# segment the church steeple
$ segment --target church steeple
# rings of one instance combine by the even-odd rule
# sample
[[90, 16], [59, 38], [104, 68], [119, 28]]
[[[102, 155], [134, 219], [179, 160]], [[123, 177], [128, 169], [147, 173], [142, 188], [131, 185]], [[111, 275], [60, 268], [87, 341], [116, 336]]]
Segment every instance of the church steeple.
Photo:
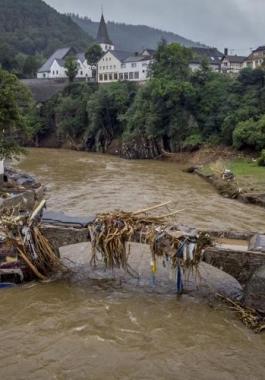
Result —
[[98, 43], [101, 47], [103, 51], [114, 50], [114, 46], [109, 36], [107, 26], [104, 18], [103, 11], [102, 14], [98, 30], [97, 35], [97, 41]]

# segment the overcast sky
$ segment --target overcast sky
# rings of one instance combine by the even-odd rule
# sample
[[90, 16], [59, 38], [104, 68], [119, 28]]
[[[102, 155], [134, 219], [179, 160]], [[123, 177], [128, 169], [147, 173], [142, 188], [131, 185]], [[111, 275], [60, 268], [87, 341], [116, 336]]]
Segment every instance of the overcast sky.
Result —
[[106, 20], [135, 24], [143, 24], [174, 32], [187, 38], [204, 43], [211, 46], [216, 46], [220, 49], [227, 47], [234, 50], [239, 54], [246, 54], [253, 48], [265, 44], [265, 0], [44, 0], [49, 4], [61, 12], [72, 12], [77, 13], [83, 16], [87, 16], [93, 20], [98, 20], [101, 12], [101, 5], [103, 5], [104, 12]]

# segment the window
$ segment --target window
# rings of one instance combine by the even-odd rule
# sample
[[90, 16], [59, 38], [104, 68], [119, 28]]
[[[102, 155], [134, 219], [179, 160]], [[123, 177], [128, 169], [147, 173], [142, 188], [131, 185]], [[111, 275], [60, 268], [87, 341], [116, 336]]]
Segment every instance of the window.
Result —
[[103, 81], [103, 75], [101, 73], [99, 76], [99, 81]]
[[139, 72], [135, 72], [134, 75], [134, 79], [139, 79]]
[[129, 78], [128, 74], [129, 73], [124, 73], [124, 80], [128, 80], [128, 76]]
[[145, 70], [141, 71], [144, 73], [145, 73]]
[[106, 66], [106, 70], [108, 70], [108, 66]]
[[53, 75], [55, 75], [55, 71], [53, 71]]
[[116, 65], [114, 65], [113, 68], [116, 69]]
[[113, 79], [113, 75], [111, 74], [109, 74], [109, 80], [112, 81]]
[[133, 68], [137, 67], [137, 64], [136, 63], [132, 63], [131, 66]]
[[108, 46], [106, 44], [105, 46], [105, 50], [108, 50]]
[[147, 63], [142, 63], [142, 67], [147, 67]]
[[119, 80], [123, 80], [124, 78], [124, 77], [123, 73], [120, 73], [119, 76]]
[[130, 80], [134, 78], [134, 73], [132, 72], [129, 73], [129, 78]]
[[80, 75], [83, 75], [83, 71], [80, 71]]
[[46, 74], [44, 72], [43, 77], [44, 78], [46, 78]]
[[114, 80], [118, 80], [118, 74], [116, 73], [114, 73]]
[[107, 81], [108, 79], [108, 78], [107, 74], [104, 74], [104, 81]]
[[126, 64], [121, 64], [121, 68], [126, 68]]
[[110, 69], [112, 69], [112, 65], [111, 64]]

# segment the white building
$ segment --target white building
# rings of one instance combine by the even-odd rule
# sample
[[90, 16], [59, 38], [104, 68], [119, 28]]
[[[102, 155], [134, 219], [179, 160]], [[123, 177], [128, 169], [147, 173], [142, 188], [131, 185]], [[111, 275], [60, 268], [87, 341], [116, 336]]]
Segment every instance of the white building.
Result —
[[153, 61], [153, 57], [149, 55], [138, 54], [132, 55], [131, 53], [117, 50], [112, 50], [105, 53], [98, 63], [98, 83], [108, 83], [116, 81], [125, 81], [142, 82], [146, 81], [149, 77], [149, 72], [150, 66]]
[[115, 48], [115, 47], [109, 36], [107, 28], [104, 17], [104, 15], [102, 14], [98, 30], [97, 35], [96, 41], [100, 46], [103, 52], [106, 52], [110, 50], [114, 50]]
[[244, 68], [244, 64], [247, 58], [248, 57], [242, 56], [232, 55], [228, 55], [228, 49], [225, 49], [225, 53], [222, 59], [221, 64], [221, 70], [223, 73], [238, 74]]
[[71, 56], [75, 57], [78, 64], [78, 73], [76, 78], [81, 79], [85, 79], [90, 80], [92, 77], [92, 68], [86, 61], [84, 53], [78, 53], [72, 48], [65, 48], [61, 49], [58, 49], [44, 64], [38, 71], [37, 76], [38, 79], [66, 79], [67, 75], [65, 65], [66, 59]]

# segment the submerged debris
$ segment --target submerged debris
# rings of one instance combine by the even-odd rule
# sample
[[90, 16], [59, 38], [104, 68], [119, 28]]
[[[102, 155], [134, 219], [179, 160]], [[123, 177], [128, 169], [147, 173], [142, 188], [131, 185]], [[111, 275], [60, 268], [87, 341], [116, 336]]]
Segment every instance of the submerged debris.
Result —
[[253, 330], [257, 333], [260, 333], [265, 331], [265, 315], [260, 313], [256, 310], [251, 308], [246, 307], [240, 303], [232, 300], [222, 295], [218, 294], [217, 296], [228, 305], [230, 306], [230, 309], [234, 311], [245, 326]]

